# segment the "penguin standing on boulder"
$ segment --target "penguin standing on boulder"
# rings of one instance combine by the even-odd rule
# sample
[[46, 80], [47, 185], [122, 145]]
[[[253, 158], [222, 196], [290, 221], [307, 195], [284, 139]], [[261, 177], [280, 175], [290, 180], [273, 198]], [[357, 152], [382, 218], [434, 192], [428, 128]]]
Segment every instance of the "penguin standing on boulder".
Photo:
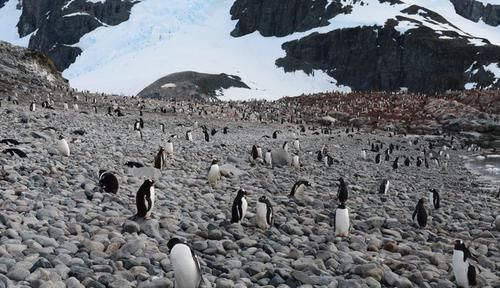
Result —
[[60, 135], [58, 141], [57, 139], [56, 147], [60, 154], [69, 157], [70, 155], [70, 151], [69, 146], [67, 142], [62, 135]]
[[118, 190], [119, 186], [118, 180], [117, 178], [112, 172], [104, 170], [100, 170], [99, 173], [99, 186], [106, 192], [116, 194]]
[[212, 186], [218, 185], [217, 184], [218, 179], [219, 181], [220, 175], [220, 169], [218, 164], [218, 160], [213, 160], [209, 169], [208, 176], [208, 183]]
[[335, 214], [335, 218], [334, 225], [335, 236], [346, 237], [348, 236], [349, 232], [349, 214], [348, 209], [345, 205], [345, 203], [340, 203], [336, 210]]
[[192, 134], [191, 130], [189, 130], [187, 131], [185, 137], [186, 135], [186, 140], [192, 142], [193, 140]]
[[337, 195], [337, 199], [340, 203], [344, 203], [347, 201], [348, 197], [348, 191], [347, 186], [342, 177], [341, 177], [338, 179], [339, 183], [339, 187]]
[[422, 228], [426, 227], [427, 223], [427, 213], [425, 209], [424, 203], [424, 199], [420, 199], [418, 202], [418, 203], [412, 216], [412, 221], [414, 221], [416, 215], [417, 217], [417, 221], [420, 228]]
[[273, 226], [274, 219], [273, 212], [273, 208], [270, 202], [266, 197], [267, 196], [263, 196], [261, 197], [260, 197], [257, 204], [256, 215], [256, 223], [258, 227], [264, 230], [266, 230]]
[[465, 245], [463, 241], [459, 240], [455, 240], [453, 253], [452, 260], [452, 264], [456, 282], [459, 287], [468, 288], [472, 286], [477, 285], [476, 278], [476, 271], [473, 265], [469, 264], [469, 259], [471, 258], [471, 254], [469, 250]]
[[289, 195], [287, 196], [290, 197], [294, 197], [301, 196], [303, 193], [305, 189], [305, 187], [310, 187], [311, 185], [308, 181], [304, 180], [300, 180], [296, 182], [295, 182]]
[[200, 286], [202, 277], [200, 265], [198, 257], [190, 246], [178, 238], [174, 237], [166, 244], [170, 252], [170, 261], [174, 267], [175, 283], [175, 287], [190, 288], [197, 288]]
[[232, 207], [232, 214], [231, 223], [239, 223], [244, 219], [248, 206], [247, 200], [246, 200], [245, 196], [249, 194], [245, 191], [246, 190], [240, 188], [235, 199], [234, 199]]
[[429, 201], [431, 202], [435, 209], [439, 209], [440, 207], [440, 197], [439, 193], [436, 189], [432, 188], [434, 189], [429, 189]]
[[387, 194], [387, 193], [389, 189], [390, 183], [388, 179], [384, 179], [381, 184], [379, 188], [379, 194]]
[[138, 191], [136, 195], [136, 202], [137, 212], [135, 217], [145, 218], [149, 218], [151, 214], [152, 210], [154, 206], [155, 198], [154, 181], [150, 179], [146, 179], [141, 186]]

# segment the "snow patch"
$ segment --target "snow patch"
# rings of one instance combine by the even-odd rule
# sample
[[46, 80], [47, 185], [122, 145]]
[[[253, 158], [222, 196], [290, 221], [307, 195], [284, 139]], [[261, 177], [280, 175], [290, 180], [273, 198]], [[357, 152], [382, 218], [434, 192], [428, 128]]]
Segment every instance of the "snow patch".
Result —
[[162, 84], [161, 88], [168, 88], [166, 89], [171, 88], [175, 88], [178, 86], [174, 83], [167, 83], [163, 85]]
[[31, 34], [21, 38], [18, 33], [17, 24], [20, 18], [22, 11], [17, 8], [18, 0], [10, 0], [4, 4], [6, 5], [0, 9], [0, 40], [6, 41], [12, 44], [20, 46], [27, 47], [29, 43], [29, 39]]

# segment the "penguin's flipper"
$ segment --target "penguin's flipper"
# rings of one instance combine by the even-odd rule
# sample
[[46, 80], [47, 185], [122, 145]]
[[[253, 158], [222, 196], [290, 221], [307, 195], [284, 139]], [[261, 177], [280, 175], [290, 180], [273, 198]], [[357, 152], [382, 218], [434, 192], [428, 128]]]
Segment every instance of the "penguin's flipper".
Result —
[[469, 265], [467, 273], [467, 276], [469, 284], [470, 285], [472, 286], [477, 285], [476, 276], [476, 271], [474, 266], [470, 264]]
[[414, 211], [412, 216], [412, 220], [413, 222], [417, 213], [417, 209], [414, 210], [416, 211]]

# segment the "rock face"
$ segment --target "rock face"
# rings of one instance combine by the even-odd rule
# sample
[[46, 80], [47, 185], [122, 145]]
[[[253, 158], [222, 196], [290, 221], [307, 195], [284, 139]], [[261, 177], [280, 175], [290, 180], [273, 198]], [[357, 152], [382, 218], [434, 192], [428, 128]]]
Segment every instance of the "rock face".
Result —
[[[300, 39], [282, 44], [287, 56], [277, 60], [276, 64], [288, 71], [302, 70], [310, 74], [316, 69], [325, 71], [340, 83], [349, 86], [355, 90], [398, 90], [402, 87], [406, 87], [411, 91], [428, 92], [463, 89], [465, 84], [471, 82], [477, 83], [481, 87], [500, 87], [500, 83], [489, 73], [485, 73], [483, 66], [490, 64], [493, 59], [499, 60], [500, 47], [484, 42], [484, 46], [471, 45], [470, 38], [459, 35], [455, 32], [444, 32], [445, 37], [426, 27], [422, 26], [407, 31], [402, 34], [394, 28], [402, 22], [417, 24], [413, 19], [398, 16], [397, 19], [389, 19], [384, 26], [360, 27], [336, 30], [323, 34], [315, 33]], [[427, 16], [428, 19], [445, 25], [449, 23], [437, 14], [422, 7], [412, 6], [403, 12], [413, 15], [417, 13]], [[465, 73], [469, 67], [478, 67], [476, 73]]]
[[24, 91], [22, 93], [34, 94], [30, 92], [48, 92], [58, 90], [68, 90], [68, 85], [67, 80], [62, 77], [60, 72], [56, 68], [53, 62], [47, 56], [35, 51], [11, 45], [5, 42], [0, 41], [0, 96], [5, 95], [13, 91]]
[[222, 89], [227, 89], [232, 87], [249, 88], [238, 76], [223, 74], [207, 74], [190, 71], [186, 71], [168, 75], [156, 81], [141, 91], [137, 96], [141, 97], [168, 100], [194, 100], [198, 101], [205, 100], [211, 100], [215, 99]]
[[494, 26], [500, 25], [500, 5], [486, 4], [481, 3], [483, 2], [472, 0], [450, 0], [453, 4], [457, 13], [462, 16], [466, 18], [475, 22], [482, 20], [487, 24]]
[[101, 2], [93, 2], [82, 0], [76, 0], [72, 1], [68, 0], [61, 1], [39, 0], [23, 0], [22, 14], [18, 24], [18, 31], [20, 36], [23, 37], [37, 31], [30, 39], [29, 48], [37, 50], [48, 54], [60, 71], [64, 70], [72, 64], [76, 58], [82, 51], [79, 47], [74, 47], [70, 45], [78, 43], [81, 37], [91, 31], [101, 26], [116, 25], [128, 20], [130, 14], [130, 10], [136, 2], [127, 0], [109, 0]]

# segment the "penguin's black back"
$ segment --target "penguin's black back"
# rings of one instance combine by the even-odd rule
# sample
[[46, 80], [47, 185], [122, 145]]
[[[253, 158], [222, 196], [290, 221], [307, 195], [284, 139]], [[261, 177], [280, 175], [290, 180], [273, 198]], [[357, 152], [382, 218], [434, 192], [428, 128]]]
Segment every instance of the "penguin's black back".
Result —
[[341, 203], [345, 203], [347, 201], [348, 197], [348, 190], [343, 178], [341, 178], [339, 179], [340, 183], [337, 196], [337, 200]]
[[112, 172], [104, 171], [100, 171], [99, 184], [103, 189], [106, 192], [116, 194], [119, 188], [119, 183], [117, 178]]
[[470, 286], [472, 286], [477, 285], [476, 276], [476, 271], [474, 266], [470, 264], [469, 265], [467, 273], [468, 282]]
[[137, 216], [140, 217], [145, 217], [148, 211], [152, 208], [151, 193], [150, 189], [153, 183], [149, 180], [145, 180], [145, 181], [141, 186], [138, 191], [136, 195]]
[[289, 195], [289, 197], [294, 197], [295, 195], [296, 190], [302, 185], [309, 186], [310, 186], [310, 183], [308, 181], [304, 180], [300, 180], [296, 182], [293, 186], [291, 191]]
[[232, 214], [231, 223], [236, 223], [240, 221], [241, 221], [242, 215], [242, 201], [241, 201], [244, 196], [244, 194], [239, 190], [237, 195], [234, 201], [233, 200], [232, 210]]
[[416, 214], [417, 218], [417, 221], [419, 225], [421, 228], [426, 227], [427, 223], [427, 213], [425, 209], [423, 199], [420, 199], [412, 216], [412, 219], [414, 219]]

